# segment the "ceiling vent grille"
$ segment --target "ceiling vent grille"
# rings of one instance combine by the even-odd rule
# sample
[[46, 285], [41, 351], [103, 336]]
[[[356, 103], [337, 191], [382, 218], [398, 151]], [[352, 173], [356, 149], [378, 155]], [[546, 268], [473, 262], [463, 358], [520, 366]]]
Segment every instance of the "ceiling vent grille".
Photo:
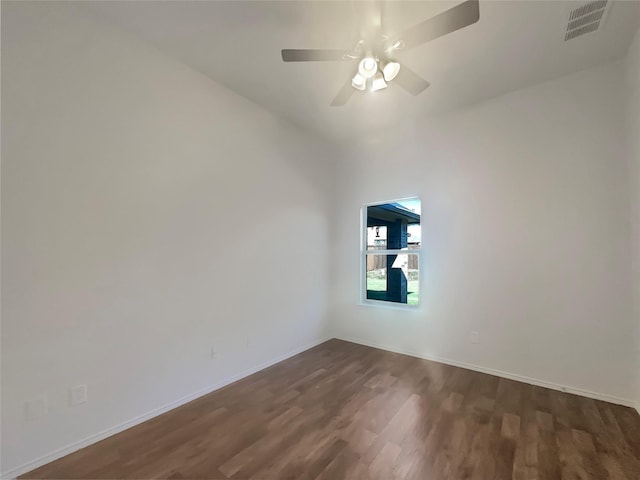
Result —
[[613, 0], [595, 0], [582, 5], [570, 11], [568, 20], [567, 29], [565, 35], [565, 42], [582, 35], [599, 30], [603, 26], [611, 6]]

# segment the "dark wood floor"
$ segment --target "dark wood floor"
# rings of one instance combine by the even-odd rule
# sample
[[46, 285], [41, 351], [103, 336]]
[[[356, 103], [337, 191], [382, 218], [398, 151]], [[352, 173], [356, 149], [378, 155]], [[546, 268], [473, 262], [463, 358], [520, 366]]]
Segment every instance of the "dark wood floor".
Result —
[[95, 478], [324, 479], [453, 479], [599, 479], [640, 480], [640, 416], [632, 409], [342, 341], [332, 340], [211, 394], [24, 475], [22, 478]]

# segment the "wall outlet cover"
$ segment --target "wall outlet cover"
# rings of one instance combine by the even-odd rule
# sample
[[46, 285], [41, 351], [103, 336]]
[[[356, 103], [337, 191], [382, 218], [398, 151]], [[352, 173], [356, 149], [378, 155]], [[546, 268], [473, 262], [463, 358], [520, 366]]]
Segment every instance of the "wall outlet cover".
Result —
[[69, 400], [70, 406], [75, 406], [87, 402], [87, 384], [83, 384], [79, 385], [69, 388]]

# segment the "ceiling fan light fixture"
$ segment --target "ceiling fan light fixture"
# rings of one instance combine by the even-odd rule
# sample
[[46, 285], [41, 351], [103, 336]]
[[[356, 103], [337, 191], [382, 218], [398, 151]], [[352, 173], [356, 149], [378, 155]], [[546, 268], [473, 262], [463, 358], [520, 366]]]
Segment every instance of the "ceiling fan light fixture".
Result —
[[386, 82], [382, 73], [378, 72], [374, 76], [372, 80], [372, 84], [371, 91], [377, 91], [385, 88], [388, 86]]
[[385, 80], [388, 82], [392, 81], [398, 74], [400, 70], [400, 63], [393, 61], [386, 61], [381, 65], [381, 69]]
[[364, 57], [360, 62], [358, 67], [358, 71], [360, 75], [366, 79], [371, 78], [375, 75], [378, 70], [378, 66], [377, 62], [374, 58], [370, 57]]
[[[402, 69], [403, 74], [399, 76], [400, 66], [392, 59], [395, 55], [394, 50], [413, 48], [472, 25], [480, 20], [480, 0], [458, 0], [462, 3], [410, 27], [396, 37], [381, 34], [382, 9], [375, 9], [381, 13], [377, 17], [374, 31], [362, 31], [362, 37], [351, 50], [331, 49], [281, 49], [282, 62], [341, 61], [359, 60], [357, 72], [350, 80], [346, 78], [337, 94], [331, 102], [331, 107], [345, 105], [355, 90], [370, 87], [373, 92], [387, 87], [387, 82], [394, 80], [397, 85], [413, 96], [419, 95], [429, 86], [429, 82], [403, 64]], [[589, 0], [592, 4], [612, 4], [607, 0]]]
[[356, 89], [362, 91], [366, 89], [366, 85], [367, 79], [359, 73], [355, 73], [357, 74], [352, 78], [352, 87]]

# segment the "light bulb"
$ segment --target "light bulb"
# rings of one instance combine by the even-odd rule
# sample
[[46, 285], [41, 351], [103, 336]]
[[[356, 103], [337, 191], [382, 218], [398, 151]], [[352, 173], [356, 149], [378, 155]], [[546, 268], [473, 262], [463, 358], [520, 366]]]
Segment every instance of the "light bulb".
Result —
[[367, 79], [358, 73], [356, 73], [356, 74], [352, 79], [352, 84], [353, 88], [357, 89], [362, 91], [366, 89], [366, 85]]
[[387, 87], [387, 83], [386, 83], [382, 73], [378, 72], [373, 76], [371, 91], [375, 91], [383, 89]]
[[382, 73], [383, 71], [384, 78], [387, 82], [392, 81], [398, 74], [400, 70], [400, 64], [396, 62], [392, 61], [386, 61], [381, 66]]
[[364, 57], [359, 64], [358, 71], [360, 75], [366, 79], [371, 78], [376, 74], [378, 67], [377, 62], [374, 58], [370, 57]]

